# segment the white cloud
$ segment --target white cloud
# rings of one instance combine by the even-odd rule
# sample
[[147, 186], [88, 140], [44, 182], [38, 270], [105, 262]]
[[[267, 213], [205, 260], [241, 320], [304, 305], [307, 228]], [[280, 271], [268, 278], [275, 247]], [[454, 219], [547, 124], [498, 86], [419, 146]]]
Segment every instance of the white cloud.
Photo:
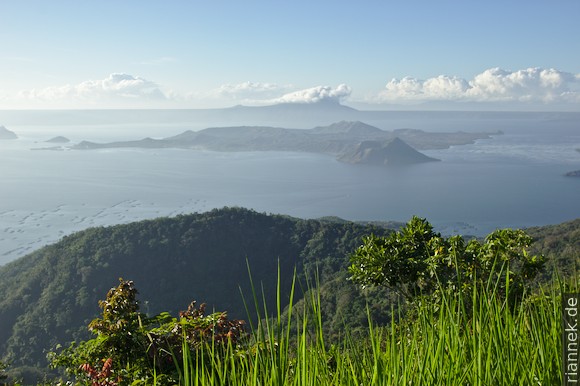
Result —
[[[249, 81], [236, 84], [225, 84], [210, 91], [196, 90], [187, 94], [166, 89], [151, 80], [124, 73], [113, 73], [103, 79], [85, 81], [77, 84], [22, 91], [16, 95], [1, 93], [0, 100], [5, 108], [107, 108], [224, 107], [236, 104], [251, 105], [268, 105], [280, 103], [314, 103], [322, 101], [342, 102], [348, 98], [351, 103], [358, 103], [350, 98], [352, 89], [344, 83], [335, 87], [319, 86], [298, 90], [293, 85]], [[541, 105], [550, 108], [580, 109], [580, 75], [553, 69], [531, 68], [515, 71], [494, 68], [483, 71], [469, 80], [454, 76], [441, 75], [424, 80], [412, 77], [390, 80], [382, 91], [360, 102], [375, 103], [413, 104], [429, 101], [455, 101], [477, 103], [495, 102], [507, 107], [528, 106], [523, 108], [535, 108]]]
[[267, 101], [270, 103], [314, 103], [324, 101], [331, 101], [338, 102], [350, 96], [352, 91], [350, 87], [345, 84], [341, 84], [334, 88], [327, 86], [319, 86], [288, 93], [278, 98]]
[[51, 87], [40, 89], [35, 89], [19, 92], [19, 99], [27, 100], [33, 102], [44, 102], [58, 104], [67, 103], [76, 104], [81, 103], [90, 105], [105, 102], [115, 102], [153, 100], [158, 101], [167, 99], [167, 97], [157, 84], [140, 77], [136, 77], [132, 75], [120, 73], [112, 73], [106, 79], [96, 80], [88, 80], [76, 85], [68, 85], [57, 87]]
[[467, 94], [477, 100], [507, 100], [528, 101], [551, 102], [558, 101], [565, 95], [571, 93], [576, 93], [576, 97], [580, 96], [579, 79], [573, 74], [552, 69], [531, 68], [514, 72], [506, 71], [499, 68], [494, 68], [485, 71], [475, 77], [470, 83], [470, 88], [467, 92]]
[[424, 80], [409, 77], [391, 80], [377, 98], [379, 102], [416, 101], [459, 101], [492, 102], [504, 101], [512, 102], [559, 103], [571, 103], [580, 102], [580, 76], [554, 69], [531, 68], [517, 71], [510, 71], [497, 68], [491, 68], [477, 75], [470, 81], [461, 78], [442, 75]]
[[78, 84], [27, 90], [19, 92], [16, 98], [0, 95], [3, 105], [25, 106], [29, 108], [147, 108], [180, 107], [222, 107], [235, 104], [252, 105], [266, 105], [280, 103], [311, 103], [328, 100], [339, 101], [349, 96], [351, 92], [351, 88], [344, 84], [335, 87], [321, 86], [295, 91], [295, 87], [291, 85], [281, 85], [273, 83], [252, 82], [248, 81], [237, 84], [225, 84], [215, 89], [205, 92], [200, 90], [184, 94], [162, 88], [155, 82], [136, 76], [124, 73], [113, 73], [103, 79], [85, 81]]
[[213, 90], [206, 94], [189, 94], [189, 99], [194, 99], [201, 100], [204, 98], [220, 99], [226, 103], [239, 103], [245, 105], [269, 105], [281, 103], [314, 103], [322, 101], [334, 101], [338, 102], [351, 95], [351, 88], [344, 84], [339, 85], [335, 88], [327, 86], [318, 86], [306, 89], [296, 90], [294, 86], [290, 85], [280, 85], [273, 83], [248, 82], [236, 84], [225, 84]]

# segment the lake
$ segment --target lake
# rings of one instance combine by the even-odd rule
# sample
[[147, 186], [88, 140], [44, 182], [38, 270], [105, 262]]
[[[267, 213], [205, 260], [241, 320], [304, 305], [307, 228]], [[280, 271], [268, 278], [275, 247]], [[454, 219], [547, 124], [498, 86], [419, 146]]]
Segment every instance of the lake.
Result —
[[[423, 152], [442, 161], [405, 167], [390, 168], [343, 164], [325, 155], [282, 152], [257, 152], [227, 153], [173, 149], [108, 149], [88, 151], [33, 151], [29, 149], [50, 146], [41, 142], [57, 135], [65, 135], [75, 142], [85, 139], [105, 141], [122, 138], [137, 139], [146, 136], [170, 136], [193, 126], [186, 123], [139, 125], [124, 122], [78, 126], [39, 123], [10, 125], [0, 121], [20, 136], [18, 140], [0, 141], [0, 264], [4, 264], [68, 234], [89, 227], [126, 223], [137, 220], [204, 211], [225, 206], [242, 206], [262, 212], [285, 214], [303, 218], [337, 216], [351, 220], [387, 220], [406, 221], [413, 215], [425, 217], [445, 234], [457, 233], [483, 235], [498, 227], [525, 227], [558, 223], [580, 217], [580, 178], [564, 177], [565, 172], [580, 169], [580, 130], [578, 120], [540, 121], [526, 120], [494, 121], [455, 120], [446, 125], [437, 122], [437, 130], [450, 126], [453, 130], [500, 129], [505, 133], [473, 144]], [[414, 122], [376, 121], [372, 123], [382, 128], [413, 127], [428, 129], [429, 124], [421, 120]], [[197, 128], [205, 127], [197, 121]]]

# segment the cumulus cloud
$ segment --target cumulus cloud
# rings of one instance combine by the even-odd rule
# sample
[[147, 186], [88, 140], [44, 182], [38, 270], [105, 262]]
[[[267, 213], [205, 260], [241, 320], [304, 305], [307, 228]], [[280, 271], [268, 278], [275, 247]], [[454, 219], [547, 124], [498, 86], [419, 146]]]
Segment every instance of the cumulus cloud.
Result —
[[[324, 101], [330, 101], [339, 102], [347, 97], [351, 94], [351, 88], [345, 84], [341, 84], [336, 87], [320, 86], [299, 90], [295, 90], [295, 87], [291, 85], [280, 85], [273, 83], [248, 82], [236, 84], [226, 84], [209, 92], [206, 96], [215, 99], [227, 100], [246, 105], [268, 105], [282, 103], [314, 103]], [[190, 99], [201, 99], [204, 95], [190, 95]]]
[[59, 102], [76, 102], [97, 103], [103, 101], [136, 100], [165, 100], [167, 98], [156, 83], [132, 75], [120, 73], [112, 73], [106, 79], [85, 81], [79, 84], [28, 90], [20, 92], [19, 98], [34, 101]]
[[328, 101], [339, 102], [349, 96], [352, 91], [350, 87], [345, 84], [341, 84], [334, 88], [327, 86], [319, 86], [292, 92], [271, 100], [268, 102], [275, 103], [314, 103], [324, 101]]
[[570, 97], [576, 92], [576, 97], [580, 96], [579, 92], [580, 78], [572, 74], [552, 69], [531, 68], [514, 72], [503, 70], [499, 68], [494, 68], [485, 71], [475, 77], [470, 83], [471, 88], [467, 91], [468, 95], [478, 100], [508, 100], [551, 102]]
[[492, 102], [500, 101], [517, 102], [562, 103], [580, 102], [580, 76], [554, 69], [530, 68], [524, 70], [510, 71], [498, 68], [491, 68], [477, 75], [470, 81], [461, 78], [442, 75], [424, 80], [408, 77], [401, 79], [394, 79], [387, 83], [384, 90], [378, 96], [379, 102], [451, 100], [460, 101]]

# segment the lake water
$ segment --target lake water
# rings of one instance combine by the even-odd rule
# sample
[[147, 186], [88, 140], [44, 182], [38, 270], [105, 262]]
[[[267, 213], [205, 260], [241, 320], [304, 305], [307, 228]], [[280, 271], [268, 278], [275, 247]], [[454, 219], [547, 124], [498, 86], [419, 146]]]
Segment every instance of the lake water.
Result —
[[186, 126], [151, 125], [145, 131], [126, 124], [88, 125], [84, 128], [35, 125], [9, 126], [21, 139], [0, 142], [0, 265], [61, 238], [65, 235], [88, 227], [124, 223], [142, 219], [204, 211], [225, 206], [242, 206], [262, 212], [286, 214], [303, 218], [337, 216], [351, 220], [388, 220], [407, 221], [413, 214], [425, 217], [444, 233], [485, 234], [498, 227], [524, 227], [557, 223], [580, 217], [580, 178], [564, 177], [565, 172], [580, 169], [580, 129], [576, 120], [554, 125], [494, 124], [493, 129], [499, 127], [506, 133], [474, 144], [424, 152], [443, 161], [406, 167], [388, 168], [344, 164], [324, 155], [278, 152], [225, 153], [171, 149], [156, 150], [134, 149], [111, 149], [92, 151], [31, 151], [30, 148], [50, 146], [40, 142], [57, 135], [66, 135], [75, 142], [86, 139], [107, 141], [119, 137], [135, 139], [148, 135], [169, 136], [185, 130]]

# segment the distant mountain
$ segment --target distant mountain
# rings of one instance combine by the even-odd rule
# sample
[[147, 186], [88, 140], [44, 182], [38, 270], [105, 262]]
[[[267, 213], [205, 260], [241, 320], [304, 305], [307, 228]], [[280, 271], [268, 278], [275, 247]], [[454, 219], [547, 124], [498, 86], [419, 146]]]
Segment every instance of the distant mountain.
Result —
[[[117, 142], [101, 144], [83, 141], [72, 148], [81, 150], [105, 148], [133, 147], [146, 148], [183, 148], [233, 152], [238, 151], [287, 151], [320, 153], [335, 156], [339, 160], [352, 163], [369, 163], [369, 156], [357, 156], [356, 152], [361, 150], [361, 146], [365, 147], [365, 151], [373, 153], [373, 160], [379, 150], [388, 153], [383, 155], [381, 164], [386, 165], [425, 162], [434, 160], [426, 156], [421, 157], [415, 152], [411, 157], [409, 148], [418, 143], [422, 149], [443, 148], [453, 145], [472, 143], [475, 139], [490, 138], [490, 133], [429, 133], [419, 130], [408, 129], [391, 132], [382, 130], [359, 121], [342, 121], [326, 126], [319, 126], [312, 129], [293, 129], [265, 126], [214, 127], [198, 131], [189, 130], [177, 135], [163, 139], [146, 138], [141, 140]], [[397, 137], [406, 145], [406, 151], [394, 149], [404, 146], [397, 142], [380, 150], [384, 143], [391, 141]], [[373, 149], [367, 150], [370, 145], [369, 141], [378, 143], [372, 145]]]
[[321, 125], [340, 120], [360, 120], [362, 116], [360, 111], [333, 101], [321, 101], [314, 103], [283, 103], [264, 106], [245, 106], [241, 105], [225, 108], [198, 110], [191, 110], [191, 114], [195, 115], [198, 121], [217, 123], [221, 126], [230, 124], [237, 125], [284, 126], [291, 122], [293, 126], [303, 128], [311, 127], [315, 125]]
[[18, 137], [15, 133], [9, 130], [4, 126], [0, 126], [0, 138], [1, 140], [10, 139], [17, 139]]
[[338, 157], [338, 160], [345, 162], [356, 164], [389, 165], [405, 165], [428, 162], [439, 161], [438, 159], [429, 157], [417, 151], [407, 144], [402, 139], [395, 138], [391, 140], [382, 142], [376, 141], [364, 141], [357, 145], [353, 150]]
[[224, 109], [226, 111], [233, 111], [237, 113], [244, 112], [248, 112], [255, 113], [255, 112], [283, 114], [316, 114], [331, 113], [356, 114], [358, 110], [341, 104], [335, 101], [325, 100], [313, 103], [284, 103], [262, 106], [244, 106], [240, 105]]

